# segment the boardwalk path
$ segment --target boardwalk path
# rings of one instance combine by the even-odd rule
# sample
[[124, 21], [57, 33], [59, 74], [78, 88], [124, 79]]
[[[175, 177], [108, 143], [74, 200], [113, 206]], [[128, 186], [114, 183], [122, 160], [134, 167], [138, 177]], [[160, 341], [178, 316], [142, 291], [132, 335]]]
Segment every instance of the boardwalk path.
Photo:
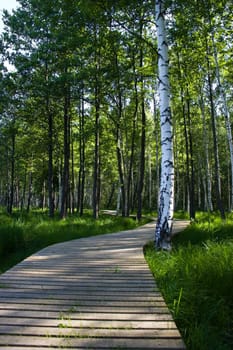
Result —
[[[146, 241], [153, 238], [154, 222], [136, 230], [126, 231], [108, 235], [104, 235], [66, 242], [54, 245], [44, 249], [33, 255], [0, 276], [0, 349], [16, 350], [43, 349], [130, 349], [185, 349], [182, 340], [144, 259], [142, 248]], [[186, 226], [187, 222], [175, 222], [175, 230], [180, 230]]]

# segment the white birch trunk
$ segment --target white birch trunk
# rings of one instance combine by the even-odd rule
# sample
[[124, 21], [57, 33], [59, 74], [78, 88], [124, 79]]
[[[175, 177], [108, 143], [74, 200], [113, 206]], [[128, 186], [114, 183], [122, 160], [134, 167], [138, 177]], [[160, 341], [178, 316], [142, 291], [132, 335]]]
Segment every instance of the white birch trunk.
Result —
[[205, 160], [204, 169], [206, 169], [205, 174], [205, 179], [207, 186], [206, 191], [207, 189], [207, 197], [206, 208], [207, 210], [212, 212], [213, 211], [212, 194], [212, 178], [210, 166], [209, 155], [209, 149], [208, 132], [206, 123], [205, 112], [205, 108], [203, 100], [201, 97], [200, 101], [200, 105], [201, 113], [203, 121], [203, 142], [205, 154]]
[[168, 72], [169, 65], [168, 56], [168, 45], [166, 40], [165, 19], [164, 0], [156, 0], [156, 9], [155, 7], [158, 48], [158, 77], [159, 81], [158, 88], [160, 107], [160, 117], [161, 139], [161, 151], [162, 155], [161, 164], [161, 172], [158, 216], [155, 233], [155, 244], [157, 249], [171, 250], [171, 238], [173, 221], [174, 203], [174, 171], [173, 148], [173, 138], [172, 119], [170, 105], [170, 88]]
[[215, 44], [214, 33], [212, 33], [212, 40], [214, 51], [214, 56], [216, 68], [216, 75], [219, 89], [222, 106], [223, 114], [224, 114], [226, 127], [228, 143], [229, 147], [230, 158], [231, 172], [231, 193], [230, 210], [232, 210], [233, 208], [233, 144], [232, 135], [231, 124], [230, 115], [228, 107], [226, 95], [223, 87], [221, 81], [221, 77], [219, 65], [218, 60], [218, 56], [217, 49]]

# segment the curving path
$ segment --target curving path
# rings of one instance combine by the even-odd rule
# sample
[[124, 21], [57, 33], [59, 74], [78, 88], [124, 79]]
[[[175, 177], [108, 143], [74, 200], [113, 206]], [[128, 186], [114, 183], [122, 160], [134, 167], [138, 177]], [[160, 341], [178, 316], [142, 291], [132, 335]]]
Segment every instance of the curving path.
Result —
[[[106, 350], [115, 349], [131, 349], [135, 350], [158, 349], [185, 349], [184, 344], [144, 259], [142, 247], [148, 240], [153, 239], [155, 223], [150, 223], [138, 229], [111, 234], [80, 239], [54, 245], [46, 248], [31, 256], [0, 276], [0, 350], [90, 349]], [[187, 226], [189, 222], [177, 221], [174, 224], [174, 232], [181, 230]]]

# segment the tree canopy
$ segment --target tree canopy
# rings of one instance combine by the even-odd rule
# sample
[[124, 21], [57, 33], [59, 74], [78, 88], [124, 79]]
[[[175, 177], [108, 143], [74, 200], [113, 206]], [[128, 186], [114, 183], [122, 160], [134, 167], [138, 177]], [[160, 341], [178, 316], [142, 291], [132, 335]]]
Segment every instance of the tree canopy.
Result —
[[[157, 210], [159, 186], [161, 153], [158, 96], [158, 52], [154, 1], [138, 1], [18, 0], [18, 8], [11, 14], [5, 11], [3, 16], [4, 26], [0, 41], [0, 73], [1, 77], [0, 124], [0, 203], [11, 213], [14, 207], [28, 210], [32, 207], [48, 208], [51, 217], [57, 209], [64, 218], [68, 212], [76, 212], [81, 216], [84, 208], [93, 208], [93, 215], [97, 218], [101, 208], [117, 209], [124, 217], [135, 211], [140, 220], [142, 209]], [[195, 218], [196, 209], [219, 210], [224, 217], [224, 211], [232, 209], [233, 157], [231, 132], [233, 107], [232, 100], [232, 35], [233, 29], [232, 14], [233, 6], [231, 1], [198, 0], [194, 1], [165, 1], [169, 59], [169, 72], [171, 92], [171, 108], [173, 119], [175, 210], [190, 211], [190, 217]]]

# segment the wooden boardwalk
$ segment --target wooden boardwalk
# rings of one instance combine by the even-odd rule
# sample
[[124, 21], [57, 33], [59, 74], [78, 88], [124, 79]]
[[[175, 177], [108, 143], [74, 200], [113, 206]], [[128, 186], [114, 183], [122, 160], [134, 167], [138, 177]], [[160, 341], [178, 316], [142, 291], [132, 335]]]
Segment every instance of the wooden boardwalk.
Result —
[[[28, 258], [0, 276], [0, 350], [14, 350], [77, 349], [92, 349], [105, 350], [116, 349], [132, 349], [136, 350], [151, 349], [185, 349], [182, 339], [158, 289], [144, 259], [142, 247], [148, 240], [153, 239], [154, 229], [154, 222], [135, 230], [121, 232], [113, 234], [93, 237], [57, 244], [44, 249]], [[175, 222], [175, 231], [182, 229], [186, 226], [188, 222]]]

